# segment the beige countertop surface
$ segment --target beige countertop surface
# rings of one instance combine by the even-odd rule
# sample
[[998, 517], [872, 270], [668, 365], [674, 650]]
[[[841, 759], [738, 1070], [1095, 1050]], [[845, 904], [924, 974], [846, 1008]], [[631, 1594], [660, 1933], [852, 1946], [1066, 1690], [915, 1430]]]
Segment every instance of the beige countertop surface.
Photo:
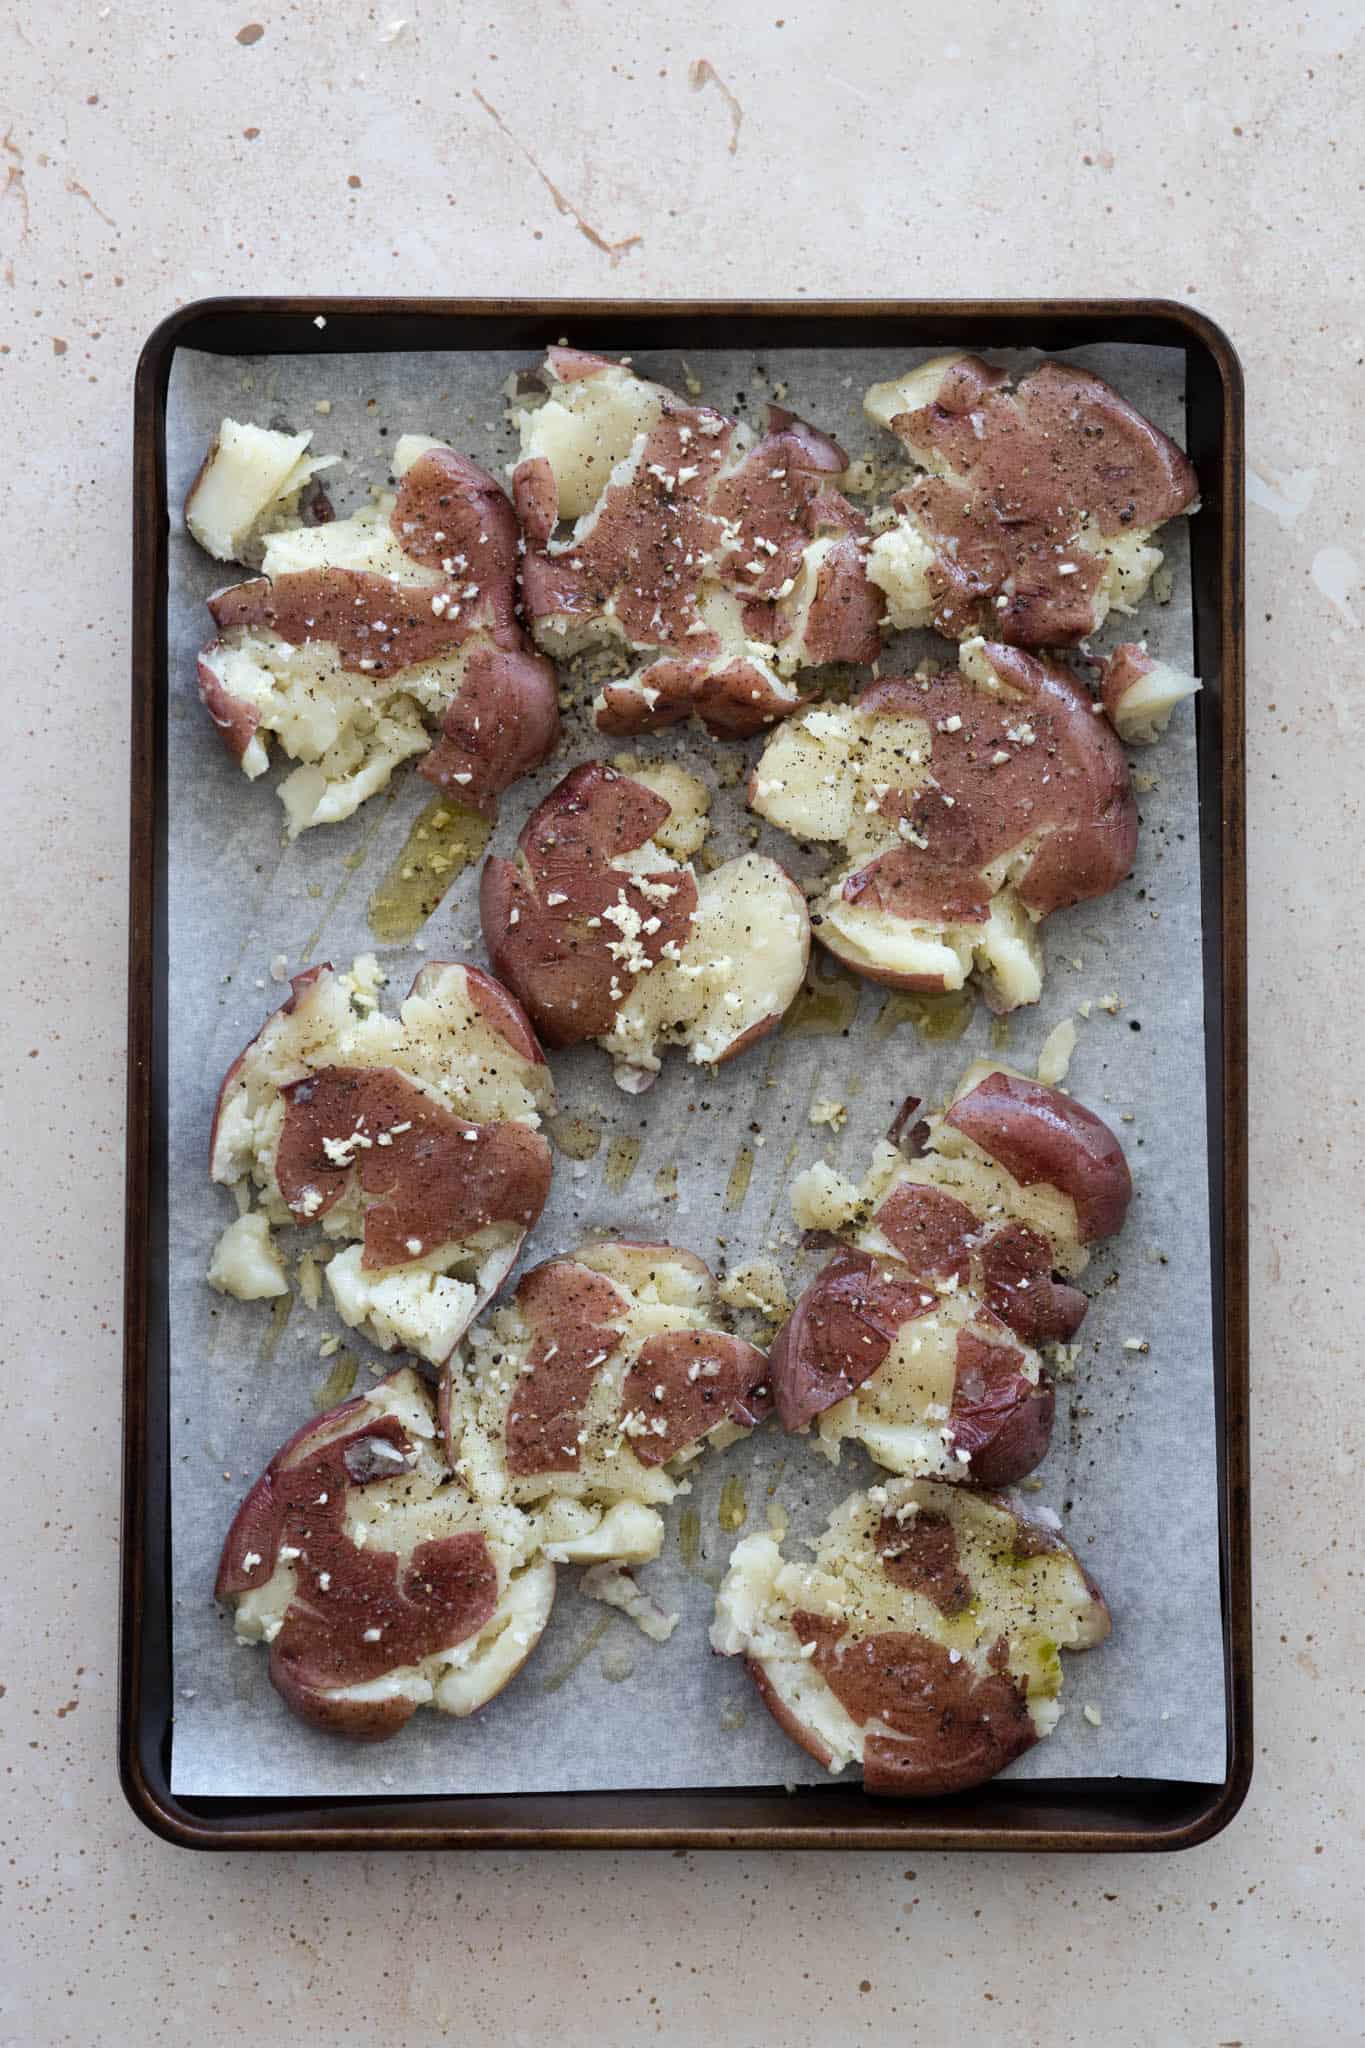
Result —
[[[1121, 22], [1112, 8], [989, 0], [971, 10], [778, 0], [765, 7], [584, 1], [50, 0], [7, 8], [0, 23], [0, 385], [14, 474], [0, 768], [0, 895], [16, 979], [3, 1019], [0, 1347], [11, 1404], [11, 1567], [0, 1627], [4, 1863], [0, 1865], [0, 2044], [533, 2042], [933, 2042], [953, 2028], [994, 2044], [1323, 2044], [1362, 2039], [1358, 1332], [1360, 959], [1359, 798], [1365, 728], [1359, 516], [1352, 458], [1362, 447], [1361, 16], [1345, 6], [1159, 0]], [[133, 1820], [115, 1781], [131, 374], [140, 344], [160, 317], [197, 296], [240, 293], [886, 296], [1164, 295], [1197, 305], [1227, 328], [1248, 372], [1250, 937], [1257, 1707], [1256, 1776], [1245, 1810], [1221, 1839], [1172, 1859], [746, 1855], [221, 1857], [168, 1848]]]

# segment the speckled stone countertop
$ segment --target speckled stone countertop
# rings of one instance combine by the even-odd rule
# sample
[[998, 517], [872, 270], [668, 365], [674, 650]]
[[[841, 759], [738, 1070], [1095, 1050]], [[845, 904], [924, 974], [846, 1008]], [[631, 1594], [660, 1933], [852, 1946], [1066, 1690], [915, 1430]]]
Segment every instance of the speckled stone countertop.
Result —
[[[483, 2042], [805, 2044], [938, 2041], [947, 2027], [993, 2044], [1329, 2044], [1362, 2038], [1358, 1432], [1350, 1274], [1359, 1270], [1357, 1037], [1363, 926], [1355, 866], [1364, 726], [1358, 502], [1350, 459], [1363, 423], [1358, 135], [1362, 31], [1354, 8], [1154, 2], [1138, 14], [991, 0], [969, 11], [774, 0], [770, 9], [587, 0], [389, 0], [378, 10], [344, 0], [54, 0], [7, 10], [0, 31], [0, 379], [13, 468], [0, 774], [0, 889], [14, 971], [0, 1072], [7, 1168], [0, 1194], [12, 1564], [0, 1624], [0, 1726], [6, 1775], [0, 1915], [0, 2044]], [[1193, 302], [1227, 327], [1248, 369], [1253, 1240], [1258, 1706], [1256, 1779], [1244, 1813], [1218, 1841], [1173, 1860], [744, 1856], [194, 1858], [145, 1834], [123, 1803], [114, 1770], [131, 371], [145, 333], [185, 300], [240, 291], [666, 295], [1164, 295]]]

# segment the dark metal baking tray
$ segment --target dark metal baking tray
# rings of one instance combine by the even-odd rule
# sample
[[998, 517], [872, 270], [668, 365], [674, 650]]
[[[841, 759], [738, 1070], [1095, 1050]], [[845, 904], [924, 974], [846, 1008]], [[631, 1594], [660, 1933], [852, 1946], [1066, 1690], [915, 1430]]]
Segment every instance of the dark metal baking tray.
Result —
[[[146, 342], [136, 374], [134, 439], [129, 1043], [119, 1768], [128, 1801], [148, 1827], [180, 1846], [231, 1848], [493, 1847], [1170, 1850], [1205, 1841], [1233, 1819], [1249, 1787], [1252, 1751], [1249, 1491], [1244, 787], [1243, 392], [1239, 360], [1224, 333], [1200, 313], [1167, 301], [650, 302], [237, 298], [193, 303], [163, 321]], [[169, 1336], [166, 1282], [168, 514], [165, 451], [166, 400], [173, 355], [182, 347], [235, 355], [545, 348], [568, 328], [603, 349], [869, 345], [1071, 348], [1104, 341], [1161, 344], [1185, 353], [1188, 449], [1199, 473], [1203, 510], [1190, 527], [1196, 664], [1205, 686], [1196, 702], [1218, 1467], [1223, 1660], [1227, 1707], [1227, 1768], [1221, 1785], [1109, 1778], [993, 1782], [969, 1793], [901, 1806], [868, 1797], [856, 1783], [809, 1787], [360, 1799], [187, 1799], [170, 1791], [172, 1697], [168, 1424]]]

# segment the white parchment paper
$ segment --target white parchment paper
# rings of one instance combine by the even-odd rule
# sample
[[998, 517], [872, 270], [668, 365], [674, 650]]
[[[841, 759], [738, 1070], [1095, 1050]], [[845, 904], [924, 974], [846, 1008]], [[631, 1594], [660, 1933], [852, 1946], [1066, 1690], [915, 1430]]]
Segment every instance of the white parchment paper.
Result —
[[[566, 1569], [547, 1636], [516, 1682], [471, 1723], [421, 1712], [391, 1744], [356, 1748], [303, 1727], [274, 1697], [263, 1652], [237, 1646], [211, 1592], [218, 1551], [237, 1502], [280, 1442], [305, 1419], [330, 1368], [318, 1345], [330, 1333], [360, 1354], [360, 1378], [390, 1365], [332, 1315], [298, 1303], [272, 1346], [269, 1308], [213, 1295], [203, 1278], [215, 1237], [235, 1212], [230, 1193], [209, 1185], [205, 1156], [214, 1095], [225, 1067], [284, 994], [269, 971], [377, 949], [398, 998], [425, 957], [485, 960], [476, 913], [477, 869], [465, 873], [412, 948], [375, 947], [365, 905], [432, 791], [408, 771], [353, 819], [285, 846], [272, 776], [250, 785], [227, 756], [196, 698], [194, 654], [211, 629], [203, 598], [232, 576], [185, 536], [176, 510], [222, 415], [315, 432], [315, 448], [344, 456], [327, 481], [339, 513], [362, 503], [400, 432], [432, 432], [498, 470], [514, 452], [501, 386], [526, 356], [440, 354], [227, 359], [180, 351], [170, 385], [167, 432], [170, 505], [170, 1242], [175, 1717], [171, 1784], [179, 1795], [367, 1795], [814, 1783], [824, 1775], [769, 1719], [739, 1665], [708, 1653], [713, 1587], [738, 1534], [719, 1525], [721, 1483], [741, 1479], [749, 1531], [764, 1525], [770, 1501], [790, 1514], [789, 1553], [872, 1468], [848, 1447], [839, 1469], [773, 1424], [701, 1466], [671, 1514], [664, 1555], [641, 1576], [683, 1620], [663, 1647], [581, 1595]], [[1060, 1385], [1053, 1448], [1024, 1504], [1051, 1505], [1113, 1606], [1111, 1643], [1066, 1663], [1065, 1712], [1056, 1734], [1012, 1768], [1016, 1777], [1148, 1776], [1218, 1783], [1225, 1767], [1209, 1269], [1194, 720], [1187, 704], [1160, 745], [1135, 756], [1143, 824], [1135, 875], [1117, 894], [1049, 920], [1044, 1000], [1012, 1018], [1007, 1058], [1030, 1068], [1051, 1026], [1091, 1002], [1066, 1085], [1115, 1125], [1131, 1161], [1137, 1194], [1122, 1238], [1099, 1249], [1084, 1283], [1093, 1296], [1076, 1380]], [[865, 985], [848, 1036], [776, 1037], [713, 1076], [671, 1057], [651, 1094], [626, 1098], [594, 1048], [554, 1058], [561, 1105], [602, 1125], [603, 1146], [589, 1163], [557, 1158], [554, 1190], [522, 1265], [569, 1247], [596, 1226], [675, 1241], [722, 1267], [763, 1250], [779, 1257], [794, 1295], [825, 1255], [799, 1254], [784, 1192], [794, 1172], [823, 1155], [855, 1178], [906, 1093], [937, 1103], [971, 1057], [995, 1049], [984, 1005], [957, 1042], [926, 1042], [913, 1023], [876, 1035], [885, 992]], [[772, 389], [856, 453], [895, 451], [860, 414], [862, 391], [925, 353], [861, 349], [691, 354], [707, 400], [759, 420]], [[1075, 351], [1183, 442], [1183, 366], [1180, 352], [1118, 345]], [[1173, 592], [1103, 638], [1138, 637], [1184, 666], [1193, 660], [1185, 533], [1179, 521], [1163, 535]], [[492, 850], [508, 852], [533, 803], [579, 758], [615, 749], [573, 718], [556, 760], [505, 798]], [[685, 734], [640, 744], [684, 758], [715, 790], [713, 836], [724, 852], [740, 848], [743, 782], [717, 787], [719, 747]], [[885, 673], [954, 651], [926, 635], [903, 635], [884, 656]], [[611, 1138], [640, 1140], [634, 1175], [614, 1192], [604, 1177]], [[755, 1151], [746, 1197], [727, 1209], [724, 1194], [741, 1142]], [[817, 1096], [846, 1102], [849, 1120], [836, 1136], [807, 1121]], [[681, 358], [640, 354], [641, 372], [682, 388]], [[791, 843], [765, 826], [762, 845], [799, 870]], [[700, 1549], [685, 1561], [678, 1522], [693, 1513]]]

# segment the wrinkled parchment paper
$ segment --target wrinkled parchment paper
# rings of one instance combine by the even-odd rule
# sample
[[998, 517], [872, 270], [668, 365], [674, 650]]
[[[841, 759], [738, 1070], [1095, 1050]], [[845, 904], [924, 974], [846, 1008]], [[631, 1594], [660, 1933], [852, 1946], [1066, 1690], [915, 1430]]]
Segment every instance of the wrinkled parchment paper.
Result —
[[[432, 432], [498, 470], [515, 451], [501, 387], [526, 356], [440, 354], [228, 359], [180, 351], [170, 386], [170, 1230], [175, 1708], [172, 1784], [179, 1795], [367, 1795], [814, 1783], [825, 1775], [770, 1721], [740, 1665], [708, 1653], [713, 1587], [739, 1532], [720, 1526], [722, 1482], [741, 1482], [747, 1532], [765, 1526], [771, 1503], [791, 1516], [788, 1554], [872, 1468], [848, 1446], [838, 1469], [772, 1423], [746, 1443], [705, 1459], [669, 1516], [665, 1553], [641, 1578], [682, 1620], [666, 1646], [582, 1595], [565, 1569], [547, 1636], [512, 1686], [470, 1723], [421, 1712], [391, 1744], [353, 1748], [288, 1716], [268, 1684], [266, 1652], [237, 1646], [211, 1591], [220, 1544], [239, 1499], [281, 1441], [307, 1418], [332, 1366], [319, 1341], [338, 1333], [366, 1376], [386, 1362], [332, 1314], [297, 1302], [273, 1345], [270, 1304], [241, 1304], [210, 1293], [203, 1276], [217, 1234], [235, 1213], [231, 1193], [208, 1184], [205, 1161], [213, 1099], [224, 1068], [286, 992], [270, 973], [373, 948], [365, 906], [432, 790], [408, 770], [349, 822], [285, 844], [272, 775], [250, 785], [224, 752], [195, 695], [195, 651], [211, 630], [203, 598], [234, 575], [201, 555], [182, 530], [177, 508], [221, 416], [315, 431], [315, 449], [344, 456], [326, 480], [339, 514], [362, 502], [402, 431]], [[1049, 920], [1043, 1002], [1013, 1017], [1006, 1057], [1030, 1070], [1047, 1032], [1090, 1002], [1066, 1085], [1121, 1133], [1137, 1192], [1123, 1237], [1100, 1248], [1085, 1279], [1093, 1298], [1075, 1381], [1060, 1384], [1053, 1448], [1025, 1505], [1049, 1505], [1109, 1597], [1116, 1623], [1109, 1645], [1065, 1662], [1065, 1713], [1056, 1734], [1013, 1767], [1015, 1777], [1148, 1776], [1217, 1783], [1224, 1776], [1194, 732], [1188, 704], [1160, 746], [1136, 755], [1143, 825], [1136, 874], [1116, 895]], [[762, 1251], [778, 1257], [794, 1295], [824, 1255], [799, 1253], [784, 1191], [795, 1172], [822, 1155], [855, 1178], [907, 1092], [937, 1104], [970, 1058], [995, 1049], [984, 1005], [957, 1042], [926, 1042], [913, 1023], [876, 1035], [884, 992], [865, 985], [849, 1036], [776, 1037], [713, 1076], [671, 1055], [652, 1093], [625, 1097], [595, 1048], [555, 1056], [560, 1105], [602, 1125], [602, 1148], [588, 1163], [557, 1157], [553, 1192], [522, 1265], [570, 1247], [591, 1227], [675, 1241], [720, 1267]], [[924, 354], [868, 349], [691, 356], [707, 400], [759, 421], [772, 392], [843, 440], [850, 454], [895, 452], [859, 411], [863, 390]], [[1183, 368], [1179, 352], [1115, 345], [1075, 352], [1183, 441]], [[470, 868], [420, 934], [425, 949], [377, 947], [397, 999], [425, 957], [484, 960]], [[1185, 666], [1193, 660], [1185, 534], [1179, 522], [1164, 535], [1172, 596], [1102, 638], [1137, 637]], [[507, 796], [491, 850], [507, 853], [532, 805], [578, 758], [616, 750], [575, 718], [553, 763]], [[715, 789], [713, 842], [740, 850], [743, 780], [717, 789], [715, 766], [729, 749], [685, 734], [638, 745], [679, 755]], [[884, 673], [953, 651], [928, 635], [901, 635], [883, 658]], [[616, 1192], [604, 1177], [613, 1137], [639, 1140], [638, 1164]], [[754, 1153], [747, 1194], [728, 1209], [725, 1195], [741, 1142]], [[843, 1129], [812, 1128], [807, 1110], [821, 1096], [847, 1104]], [[640, 355], [641, 372], [683, 389], [679, 357]], [[762, 844], [800, 870], [789, 841], [765, 826]], [[685, 1563], [678, 1522], [693, 1514], [699, 1554]]]

